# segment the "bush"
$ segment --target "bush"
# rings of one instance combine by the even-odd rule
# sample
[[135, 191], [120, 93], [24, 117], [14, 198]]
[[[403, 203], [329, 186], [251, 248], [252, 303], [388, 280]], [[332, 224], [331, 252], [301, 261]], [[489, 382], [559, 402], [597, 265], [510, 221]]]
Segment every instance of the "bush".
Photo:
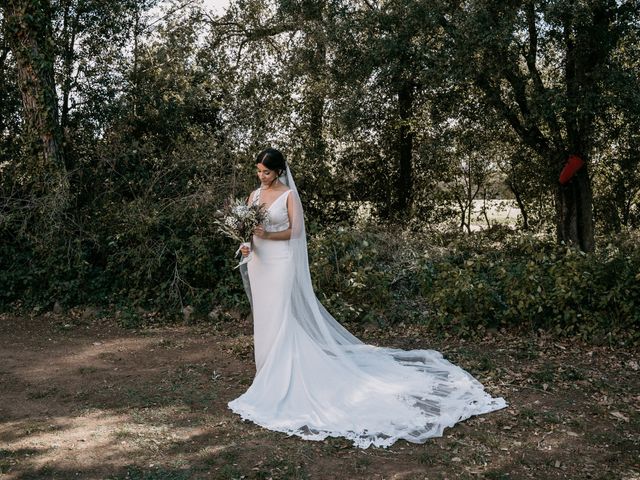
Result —
[[[640, 321], [640, 245], [637, 233], [597, 239], [601, 247], [589, 256], [565, 246], [558, 246], [551, 238], [517, 234], [501, 228], [473, 234], [423, 232], [371, 225], [358, 228], [347, 227], [324, 228], [309, 237], [310, 268], [316, 292], [323, 305], [341, 322], [362, 322], [388, 326], [411, 322], [427, 323], [437, 332], [466, 335], [483, 329], [519, 328], [548, 330], [561, 335], [577, 335], [595, 340], [627, 336], [637, 341]], [[174, 192], [127, 199], [122, 196], [104, 196], [74, 217], [75, 221], [58, 227], [55, 235], [43, 237], [27, 233], [17, 234], [20, 217], [4, 223], [0, 232], [0, 301], [6, 308], [19, 302], [25, 307], [52, 308], [55, 302], [68, 306], [85, 303], [117, 306], [128, 313], [146, 309], [163, 312], [165, 318], [191, 304], [201, 316], [212, 310], [248, 312], [249, 307], [232, 254], [236, 246], [218, 236], [212, 217], [223, 196], [209, 189], [210, 182], [196, 179], [210, 168], [204, 155], [200, 162], [185, 182], [183, 162], [160, 166], [158, 187], [173, 188], [176, 177], [184, 183]], [[183, 161], [192, 166], [199, 152], [190, 151]], [[137, 324], [135, 315], [123, 316], [123, 323]]]
[[82, 178], [77, 180], [75, 207], [43, 230], [29, 208], [4, 209], [0, 229], [0, 308], [51, 309], [55, 303], [68, 307], [80, 304], [115, 305], [119, 308], [158, 310], [171, 315], [179, 312], [184, 305], [194, 306], [197, 314], [206, 314], [215, 307], [249, 309], [240, 278], [233, 269], [235, 246], [217, 233], [213, 216], [230, 190], [233, 172], [232, 159], [219, 153], [216, 140], [203, 135], [197, 142], [177, 139], [170, 152], [159, 154], [157, 145], [153, 142], [131, 144], [112, 141], [102, 153], [108, 161], [86, 158]]
[[415, 309], [419, 293], [417, 281], [411, 275], [407, 275], [410, 263], [414, 261], [415, 251], [407, 247], [411, 242], [403, 235], [393, 235], [383, 230], [368, 229], [358, 230], [339, 226], [318, 234], [311, 238], [309, 244], [310, 269], [316, 292], [320, 300], [331, 313], [341, 322], [370, 322], [387, 325], [407, 320], [412, 321], [420, 317], [420, 311]]
[[340, 321], [377, 321], [382, 324], [409, 321], [426, 322], [436, 330], [465, 335], [483, 329], [515, 328], [543, 329], [562, 335], [576, 335], [591, 339], [623, 336], [638, 339], [637, 328], [640, 324], [640, 252], [637, 234], [600, 239], [601, 248], [593, 254], [587, 255], [566, 246], [558, 246], [549, 238], [499, 233], [498, 242], [493, 232], [451, 237], [434, 234], [419, 241], [381, 231], [357, 231], [344, 228], [312, 239], [310, 246], [312, 273], [321, 300]]
[[557, 245], [549, 239], [526, 236], [517, 236], [497, 245], [487, 241], [480, 245], [454, 244], [446, 254], [438, 256], [426, 256], [417, 271], [422, 280], [422, 294], [431, 307], [432, 315], [430, 321], [445, 326], [451, 325], [463, 331], [475, 329], [479, 326], [492, 328], [522, 326], [535, 329], [540, 328], [560, 334], [576, 334], [590, 338], [612, 335], [629, 334], [635, 337], [640, 320], [640, 250], [635, 242], [625, 237], [599, 241], [605, 246], [593, 254], [587, 255], [574, 249]]

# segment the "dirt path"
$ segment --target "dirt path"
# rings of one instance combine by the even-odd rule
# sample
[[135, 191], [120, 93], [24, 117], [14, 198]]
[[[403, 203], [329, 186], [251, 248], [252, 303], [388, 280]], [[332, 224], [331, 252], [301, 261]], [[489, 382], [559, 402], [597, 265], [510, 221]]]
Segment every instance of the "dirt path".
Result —
[[82, 319], [74, 313], [33, 318], [0, 317], [0, 479], [270, 479], [525, 479], [640, 479], [640, 376], [637, 349], [588, 346], [541, 337], [492, 336], [473, 342], [436, 338], [417, 327], [397, 329], [401, 334], [361, 331], [355, 332], [368, 342], [404, 348], [435, 348], [476, 376], [492, 394], [504, 396], [511, 406], [501, 411], [468, 420], [421, 446], [398, 441], [391, 449], [356, 450], [342, 439], [311, 442], [271, 432], [239, 419], [225, 405], [248, 387], [253, 377], [251, 326], [247, 323], [166, 327], [137, 331], [119, 329], [112, 320]]

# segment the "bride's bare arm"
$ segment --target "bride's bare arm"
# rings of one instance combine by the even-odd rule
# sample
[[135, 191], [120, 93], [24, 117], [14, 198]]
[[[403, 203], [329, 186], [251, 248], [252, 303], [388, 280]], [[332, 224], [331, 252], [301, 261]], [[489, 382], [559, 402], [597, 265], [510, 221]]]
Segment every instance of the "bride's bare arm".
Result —
[[274, 232], [262, 232], [262, 235], [259, 235], [257, 230], [255, 234], [264, 239], [273, 240], [289, 240], [291, 237], [291, 228], [282, 231]]

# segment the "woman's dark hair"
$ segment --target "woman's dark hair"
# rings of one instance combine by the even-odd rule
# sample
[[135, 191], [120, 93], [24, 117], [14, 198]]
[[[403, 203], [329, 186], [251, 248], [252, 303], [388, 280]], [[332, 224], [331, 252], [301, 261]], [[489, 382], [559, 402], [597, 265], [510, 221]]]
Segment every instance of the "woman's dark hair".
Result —
[[285, 160], [283, 154], [279, 151], [275, 149], [271, 148], [267, 148], [258, 154], [255, 163], [258, 164], [262, 164], [270, 170], [277, 172], [279, 177], [286, 169]]

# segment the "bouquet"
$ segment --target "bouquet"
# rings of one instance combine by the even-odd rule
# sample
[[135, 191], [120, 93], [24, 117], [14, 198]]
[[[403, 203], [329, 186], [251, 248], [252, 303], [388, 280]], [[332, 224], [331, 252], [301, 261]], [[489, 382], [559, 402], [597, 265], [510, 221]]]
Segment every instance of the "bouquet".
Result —
[[[222, 210], [218, 213], [220, 218], [215, 221], [221, 233], [230, 238], [239, 241], [241, 244], [235, 255], [239, 253], [241, 248], [246, 246], [250, 248], [250, 240], [254, 230], [257, 226], [266, 224], [267, 220], [267, 210], [263, 204], [247, 205], [242, 199], [232, 199], [226, 202]], [[249, 261], [252, 255], [250, 252], [249, 256], [243, 258], [238, 267]]]

